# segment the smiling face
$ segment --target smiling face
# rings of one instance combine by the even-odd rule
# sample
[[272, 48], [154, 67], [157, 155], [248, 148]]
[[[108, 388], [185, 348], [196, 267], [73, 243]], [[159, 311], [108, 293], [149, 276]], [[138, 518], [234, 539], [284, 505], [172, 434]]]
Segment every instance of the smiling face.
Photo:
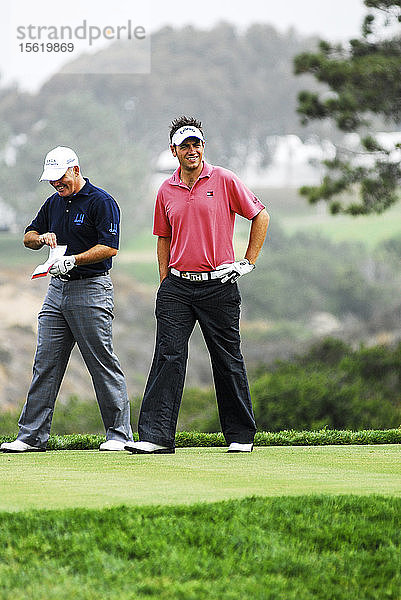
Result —
[[204, 142], [195, 137], [189, 137], [183, 141], [179, 146], [171, 145], [171, 150], [174, 156], [177, 157], [183, 171], [192, 173], [202, 170], [202, 165], [204, 149]]
[[61, 197], [67, 197], [72, 195], [76, 193], [81, 189], [82, 185], [82, 178], [80, 175], [80, 171], [78, 166], [73, 166], [75, 167], [68, 168], [66, 172], [63, 177], [55, 181], [49, 181], [50, 185], [52, 185]]

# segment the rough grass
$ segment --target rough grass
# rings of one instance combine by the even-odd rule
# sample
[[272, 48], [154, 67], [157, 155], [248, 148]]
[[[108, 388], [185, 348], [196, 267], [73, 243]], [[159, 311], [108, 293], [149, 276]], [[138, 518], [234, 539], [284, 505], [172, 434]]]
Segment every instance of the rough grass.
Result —
[[[401, 427], [395, 429], [381, 430], [363, 430], [359, 431], [322, 429], [318, 431], [306, 431], [286, 430], [279, 432], [273, 432], [259, 431], [255, 437], [255, 446], [261, 446], [334, 445], [387, 444], [401, 444]], [[84, 450], [97, 449], [105, 439], [103, 435], [75, 434], [68, 435], [51, 435], [47, 447], [50, 450]], [[222, 433], [206, 433], [191, 431], [189, 432], [177, 432], [176, 437], [176, 447], [218, 447], [226, 445]], [[14, 440], [16, 435], [0, 435], [0, 443]], [[137, 433], [133, 438], [138, 439]]]
[[316, 496], [312, 497], [248, 498], [242, 500], [182, 507], [131, 508], [122, 506], [103, 510], [66, 510], [0, 514], [0, 599], [39, 600], [91, 600], [95, 598], [110, 600], [125, 598], [139, 600], [249, 600], [313, 600], [385, 599], [397, 600], [401, 599], [401, 499], [378, 497], [345, 497]]

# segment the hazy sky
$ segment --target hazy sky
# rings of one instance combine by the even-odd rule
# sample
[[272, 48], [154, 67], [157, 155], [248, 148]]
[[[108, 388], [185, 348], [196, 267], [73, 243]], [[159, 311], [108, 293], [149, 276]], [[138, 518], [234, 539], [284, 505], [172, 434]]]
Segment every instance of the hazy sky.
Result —
[[367, 11], [362, 0], [247, 0], [234, 2], [229, 0], [204, 0], [196, 5], [197, 9], [187, 7], [191, 5], [185, 0], [163, 3], [159, 1], [151, 2], [153, 24], [157, 26], [164, 24], [185, 24], [189, 23], [201, 27], [208, 27], [220, 20], [225, 20], [243, 26], [258, 22], [271, 24], [283, 31], [293, 26], [302, 33], [310, 34], [317, 33], [334, 39], [347, 39], [358, 33], [363, 16]]
[[292, 27], [303, 34], [317, 34], [327, 40], [346, 40], [359, 34], [362, 20], [367, 11], [362, 0], [289, 0], [247, 0], [239, 2], [224, 0], [205, 0], [195, 3], [182, 0], [152, 0], [136, 4], [130, 0], [82, 0], [79, 4], [65, 5], [49, 0], [13, 0], [2, 8], [2, 19], [0, 25], [0, 71], [2, 82], [17, 81], [22, 88], [35, 89], [57, 70], [62, 62], [69, 58], [68, 53], [42, 51], [30, 56], [19, 48], [21, 39], [17, 39], [17, 27], [23, 25], [78, 25], [85, 19], [90, 23], [106, 26], [126, 23], [128, 18], [136, 25], [143, 25], [147, 32], [158, 29], [164, 25], [181, 26], [190, 24], [198, 28], [209, 28], [219, 21], [226, 21], [243, 28], [255, 23], [269, 23], [282, 32]]

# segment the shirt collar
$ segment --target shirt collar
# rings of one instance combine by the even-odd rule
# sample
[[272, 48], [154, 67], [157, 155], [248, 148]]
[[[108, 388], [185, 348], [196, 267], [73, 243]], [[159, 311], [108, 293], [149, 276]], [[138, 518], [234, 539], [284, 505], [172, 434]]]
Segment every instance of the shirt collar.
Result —
[[74, 196], [81, 195], [88, 195], [89, 193], [89, 189], [91, 185], [91, 184], [88, 178], [84, 177], [86, 183], [85, 184]]
[[[210, 177], [211, 174], [213, 169], [213, 166], [209, 164], [205, 161], [203, 161], [203, 168], [198, 178], [198, 179]], [[168, 181], [170, 184], [175, 185], [182, 185], [183, 183], [180, 178], [180, 168], [179, 166]]]
[[71, 200], [75, 198], [80, 195], [89, 195], [90, 188], [92, 185], [89, 180], [88, 178], [84, 178], [86, 183], [85, 184], [77, 193], [72, 195], [65, 198], [63, 199], [67, 200]]

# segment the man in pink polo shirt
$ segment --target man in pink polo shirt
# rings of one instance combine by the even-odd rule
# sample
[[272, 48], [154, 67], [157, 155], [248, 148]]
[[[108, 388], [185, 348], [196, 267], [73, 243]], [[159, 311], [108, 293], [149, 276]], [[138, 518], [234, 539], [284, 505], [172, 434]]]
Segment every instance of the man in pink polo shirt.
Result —
[[[252, 271], [265, 239], [270, 216], [264, 206], [244, 184], [229, 170], [206, 163], [203, 157], [205, 142], [201, 123], [194, 118], [180, 117], [172, 122], [170, 130], [171, 151], [179, 162], [179, 168], [160, 187], [156, 201], [153, 233], [158, 236], [157, 247], [160, 281], [156, 302], [157, 333], [154, 356], [144, 395], [138, 424], [139, 442], [130, 442], [124, 447], [132, 453], [174, 453], [176, 427], [184, 384], [188, 354], [188, 342], [196, 322], [198, 321], [210, 354], [220, 420], [223, 433], [229, 446], [228, 452], [252, 452], [256, 428], [251, 402], [245, 366], [240, 347], [239, 323], [241, 299], [236, 281], [239, 277]], [[233, 245], [234, 222], [236, 214], [251, 220], [250, 235], [245, 257], [239, 261], [235, 260]]]

